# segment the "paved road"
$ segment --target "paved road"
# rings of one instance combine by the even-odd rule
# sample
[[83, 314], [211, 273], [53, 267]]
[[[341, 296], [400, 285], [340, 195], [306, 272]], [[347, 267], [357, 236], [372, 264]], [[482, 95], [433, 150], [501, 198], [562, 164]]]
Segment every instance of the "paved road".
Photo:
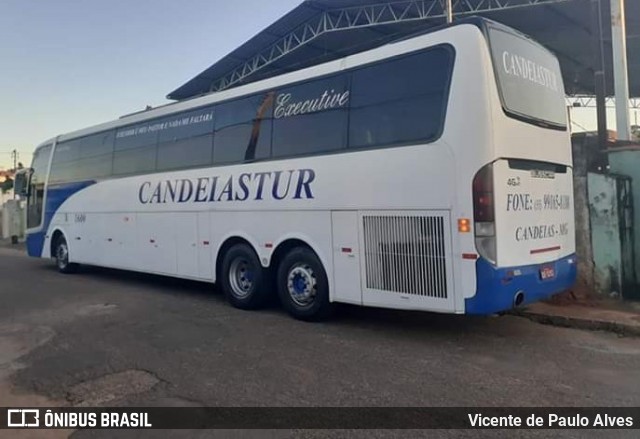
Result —
[[[34, 260], [0, 248], [0, 406], [30, 404], [228, 406], [615, 406], [640, 405], [640, 339], [544, 326], [513, 316], [476, 318], [344, 307], [333, 322], [314, 324], [295, 321], [278, 308], [249, 312], [232, 309], [210, 285], [89, 267], [74, 276], [59, 275], [48, 261]], [[80, 431], [73, 437], [111, 437], [114, 433]], [[458, 433], [440, 431], [436, 436], [457, 437]], [[535, 437], [547, 437], [549, 432], [529, 432]], [[213, 432], [197, 432], [198, 437], [209, 437]], [[368, 437], [362, 432], [341, 432]], [[467, 432], [468, 437], [476, 437], [478, 432]], [[271, 432], [279, 438], [285, 432]]]

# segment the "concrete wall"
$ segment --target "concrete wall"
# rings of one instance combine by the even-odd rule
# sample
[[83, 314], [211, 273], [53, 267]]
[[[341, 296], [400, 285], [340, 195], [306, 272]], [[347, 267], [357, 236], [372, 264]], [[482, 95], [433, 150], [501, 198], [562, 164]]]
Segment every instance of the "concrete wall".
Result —
[[9, 200], [0, 206], [0, 239], [9, 239], [13, 236], [17, 236], [19, 238], [23, 238], [25, 233], [25, 219], [24, 206], [18, 200]]
[[594, 272], [594, 289], [596, 293], [616, 296], [622, 293], [623, 258], [620, 231], [620, 224], [617, 185], [617, 181], [614, 176], [597, 173], [588, 173], [588, 192], [590, 207], [591, 241], [593, 250]]
[[594, 268], [588, 193], [588, 180], [587, 176], [594, 147], [597, 147], [597, 138], [593, 136], [582, 135], [572, 137], [573, 156], [575, 225], [576, 235], [576, 251], [578, 262], [578, 275], [575, 292], [586, 295], [592, 292], [595, 284], [594, 275]]
[[2, 191], [0, 191], [0, 208], [6, 202], [13, 199], [13, 190], [10, 190], [5, 193], [2, 193]]

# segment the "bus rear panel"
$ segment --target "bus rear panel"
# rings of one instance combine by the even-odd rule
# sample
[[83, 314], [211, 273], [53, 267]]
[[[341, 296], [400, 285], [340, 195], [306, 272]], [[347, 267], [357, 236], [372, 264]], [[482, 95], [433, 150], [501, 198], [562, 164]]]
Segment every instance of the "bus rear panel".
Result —
[[562, 79], [557, 59], [544, 48], [525, 36], [493, 23], [488, 23], [485, 30], [489, 43], [498, 99], [494, 102], [493, 148], [495, 159], [481, 168], [473, 182], [475, 237], [479, 258], [476, 263], [477, 291], [474, 297], [466, 301], [466, 312], [484, 314], [503, 310], [541, 300], [570, 288], [576, 280], [576, 270], [572, 163]]

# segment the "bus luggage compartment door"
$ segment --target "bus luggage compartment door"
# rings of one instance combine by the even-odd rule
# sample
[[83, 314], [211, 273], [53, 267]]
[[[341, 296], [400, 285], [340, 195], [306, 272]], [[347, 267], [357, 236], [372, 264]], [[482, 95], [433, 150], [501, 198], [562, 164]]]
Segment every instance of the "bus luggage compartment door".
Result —
[[446, 312], [455, 312], [451, 242], [451, 227], [449, 211], [374, 211], [360, 212], [359, 222], [363, 260], [362, 264], [363, 304], [367, 305], [405, 309], [428, 310]]

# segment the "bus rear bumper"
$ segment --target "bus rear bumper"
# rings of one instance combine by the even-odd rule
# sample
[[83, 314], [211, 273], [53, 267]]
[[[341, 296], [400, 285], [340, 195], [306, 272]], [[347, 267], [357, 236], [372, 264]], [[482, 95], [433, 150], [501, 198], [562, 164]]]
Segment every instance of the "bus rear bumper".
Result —
[[[477, 291], [475, 296], [465, 300], [465, 314], [490, 314], [511, 309], [515, 307], [530, 304], [548, 298], [569, 288], [575, 283], [577, 271], [576, 256], [572, 255], [551, 262], [526, 266], [503, 268], [496, 268], [485, 259], [481, 258], [476, 261]], [[555, 275], [551, 278], [543, 280], [541, 274], [542, 268], [553, 268]], [[515, 301], [520, 294], [522, 301]]]

